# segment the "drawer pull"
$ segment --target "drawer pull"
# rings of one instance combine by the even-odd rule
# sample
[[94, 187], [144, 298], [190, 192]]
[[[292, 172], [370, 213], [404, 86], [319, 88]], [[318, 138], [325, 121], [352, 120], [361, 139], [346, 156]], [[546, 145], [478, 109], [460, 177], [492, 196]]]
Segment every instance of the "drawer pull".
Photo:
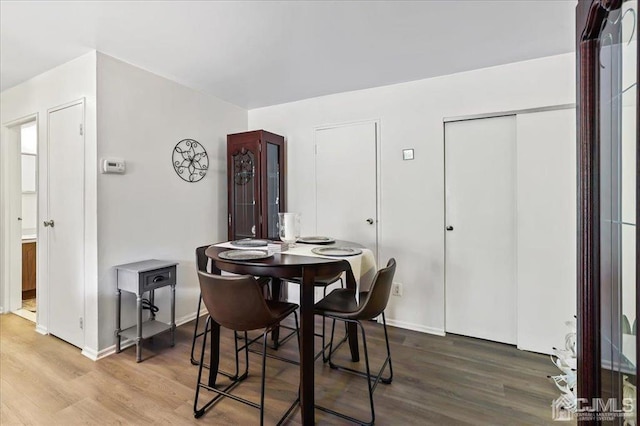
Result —
[[154, 277], [152, 281], [154, 283], [160, 282], [165, 280], [165, 277], [161, 275], [157, 275], [159, 276]]

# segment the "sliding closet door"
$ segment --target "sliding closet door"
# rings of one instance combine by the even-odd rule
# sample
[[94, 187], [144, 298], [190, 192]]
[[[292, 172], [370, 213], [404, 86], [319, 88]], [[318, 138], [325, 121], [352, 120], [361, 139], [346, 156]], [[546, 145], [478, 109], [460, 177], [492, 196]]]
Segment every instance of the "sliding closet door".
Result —
[[517, 180], [518, 260], [517, 264], [518, 288], [518, 348], [541, 353], [551, 353], [553, 347], [565, 348], [565, 335], [571, 330], [565, 324], [576, 316], [576, 244], [577, 240], [576, 221], [576, 114], [575, 108], [522, 114], [517, 115]]
[[445, 263], [446, 271], [446, 332], [454, 333], [512, 344], [516, 343], [516, 181], [515, 176], [516, 154], [516, 116], [500, 117], [445, 123], [446, 235]]

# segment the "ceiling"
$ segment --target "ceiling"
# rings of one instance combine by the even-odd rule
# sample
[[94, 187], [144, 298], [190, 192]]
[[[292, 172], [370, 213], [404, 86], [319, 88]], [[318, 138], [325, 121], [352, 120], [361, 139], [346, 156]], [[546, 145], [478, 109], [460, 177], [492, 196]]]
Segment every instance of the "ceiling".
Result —
[[0, 5], [0, 89], [4, 90], [94, 49], [188, 86], [249, 109], [329, 94], [403, 82], [574, 51], [575, 1], [554, 0], [444, 1], [266, 1], [254, 2], [228, 1], [136, 1], [118, 2], [100, 1], [36, 2], [3, 0]]

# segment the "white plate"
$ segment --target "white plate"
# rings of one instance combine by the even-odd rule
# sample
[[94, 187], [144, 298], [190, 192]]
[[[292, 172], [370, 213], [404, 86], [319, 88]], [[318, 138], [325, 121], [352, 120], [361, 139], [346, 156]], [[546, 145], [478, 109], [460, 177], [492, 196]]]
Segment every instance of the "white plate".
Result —
[[302, 237], [297, 240], [297, 242], [308, 244], [316, 244], [321, 245], [335, 243], [335, 239], [329, 237], [321, 236], [309, 236], [307, 237]]
[[362, 250], [357, 248], [341, 247], [321, 247], [317, 248], [313, 248], [311, 251], [316, 254], [325, 256], [329, 256], [340, 257], [358, 255], [362, 253]]
[[239, 261], [249, 260], [266, 259], [274, 255], [265, 250], [228, 250], [219, 253], [218, 257], [225, 260], [234, 260]]
[[254, 239], [250, 238], [247, 238], [243, 239], [237, 240], [229, 242], [231, 245], [241, 247], [265, 247], [269, 244], [266, 240]]

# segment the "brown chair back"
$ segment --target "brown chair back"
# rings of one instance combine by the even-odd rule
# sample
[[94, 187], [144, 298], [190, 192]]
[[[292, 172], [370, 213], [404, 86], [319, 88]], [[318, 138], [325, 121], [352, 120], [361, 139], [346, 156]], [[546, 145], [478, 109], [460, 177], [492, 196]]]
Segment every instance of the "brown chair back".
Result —
[[196, 262], [197, 270], [210, 273], [211, 271], [209, 267], [210, 258], [207, 257], [205, 253], [206, 249], [211, 245], [204, 245], [206, 246], [196, 247]]
[[246, 331], [265, 328], [271, 325], [279, 319], [268, 308], [260, 286], [253, 276], [227, 276], [213, 275], [198, 270], [202, 298], [211, 317], [219, 324], [226, 328], [237, 331]]
[[392, 257], [388, 262], [386, 267], [379, 269], [373, 280], [370, 290], [365, 293], [359, 293], [366, 296], [366, 300], [360, 300], [359, 309], [347, 317], [354, 319], [360, 319], [362, 320], [374, 318], [382, 313], [386, 308], [390, 295], [397, 262]]

